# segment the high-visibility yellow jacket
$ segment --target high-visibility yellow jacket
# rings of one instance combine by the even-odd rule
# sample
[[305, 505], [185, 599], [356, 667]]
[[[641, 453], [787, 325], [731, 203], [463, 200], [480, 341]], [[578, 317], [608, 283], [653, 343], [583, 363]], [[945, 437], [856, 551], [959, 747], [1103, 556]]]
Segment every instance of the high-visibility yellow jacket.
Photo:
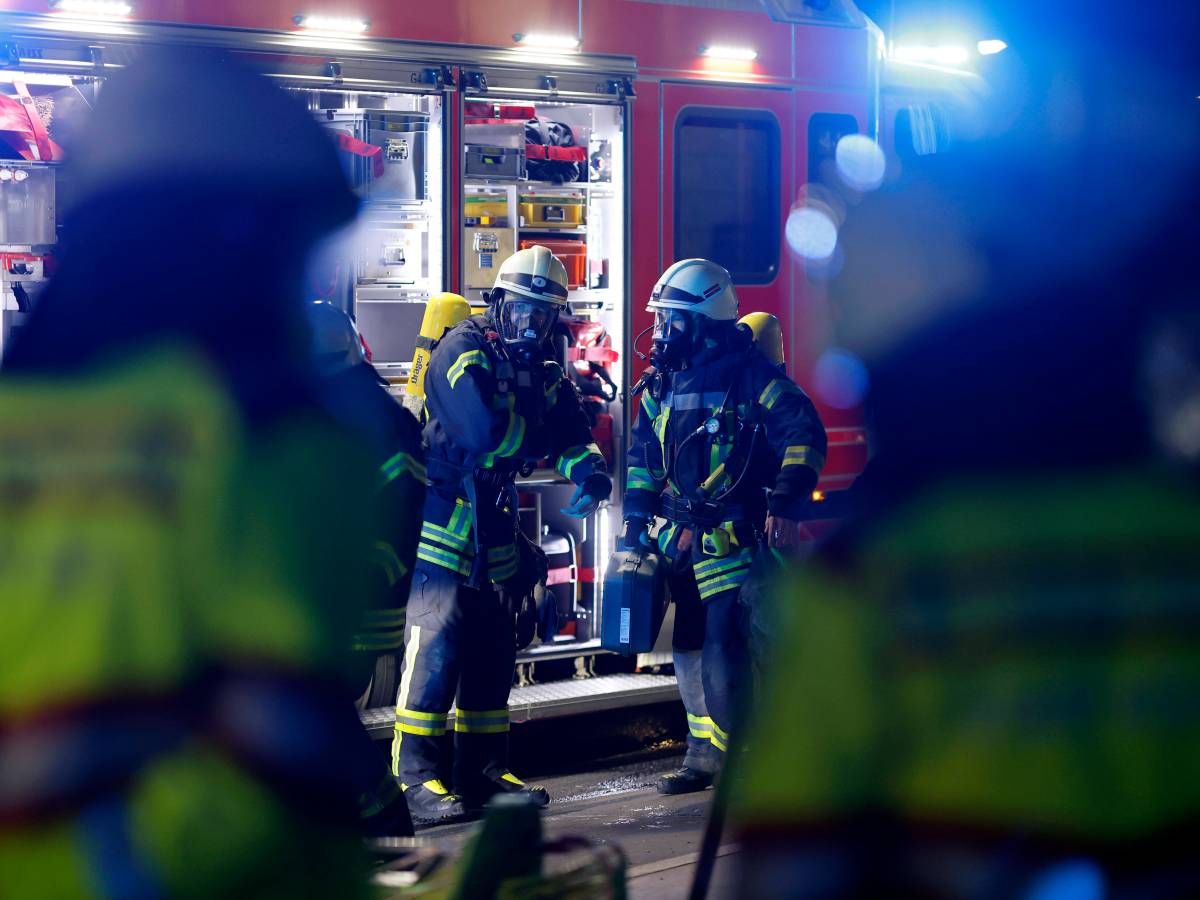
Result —
[[352, 670], [351, 637], [362, 611], [371, 529], [369, 511], [376, 475], [367, 457], [314, 407], [298, 406], [268, 421], [246, 422], [217, 378], [196, 357], [169, 348], [70, 380], [0, 379], [0, 772], [0, 896], [94, 896], [136, 887], [167, 895], [356, 895], [363, 869], [352, 830], [355, 814], [340, 755], [362, 735], [346, 697]]
[[[1200, 551], [1200, 497], [1191, 486], [1149, 469], [960, 479], [853, 526], [776, 592], [780, 632], [747, 741], [748, 752], [734, 806], [750, 848], [787, 848], [796, 855], [838, 841], [870, 840], [870, 831], [853, 824], [883, 811], [916, 842], [965, 835], [972, 848], [991, 838], [999, 848], [1017, 834], [1034, 846], [1062, 846], [1099, 855], [1182, 827], [1194, 829], [1200, 809]], [[901, 847], [892, 842], [891, 874], [898, 878]]]

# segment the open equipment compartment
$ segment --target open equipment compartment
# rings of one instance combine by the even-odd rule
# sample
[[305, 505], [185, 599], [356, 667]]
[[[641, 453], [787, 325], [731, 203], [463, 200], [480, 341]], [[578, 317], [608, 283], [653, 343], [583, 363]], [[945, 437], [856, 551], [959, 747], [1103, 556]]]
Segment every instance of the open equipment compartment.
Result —
[[94, 102], [101, 75], [38, 71], [35, 60], [29, 68], [18, 65], [0, 73], [0, 353], [23, 323], [54, 270], [58, 237], [63, 152], [61, 146], [86, 118]]
[[[330, 129], [364, 207], [355, 223], [328, 242], [308, 278], [307, 299], [328, 299], [355, 315], [382, 371], [397, 382], [409, 365], [425, 302], [431, 293], [445, 289], [446, 253], [444, 109], [446, 94], [456, 89], [443, 58], [431, 58], [431, 46], [366, 39], [349, 40], [301, 33], [124, 21], [117, 23], [58, 15], [4, 13], [0, 15], [0, 35], [9, 54], [0, 63], [0, 96], [14, 99], [22, 88], [30, 93], [52, 140], [61, 132], [79, 127], [107, 74], [136, 60], [148, 47], [201, 47], [223, 50], [300, 95], [313, 114]], [[56, 159], [26, 159], [14, 152], [0, 155], [0, 283], [0, 346], [36, 300], [37, 288], [51, 270], [58, 226], [54, 214], [70, 184], [61, 184]], [[32, 154], [44, 156], [36, 127], [29, 128]]]
[[[593, 427], [593, 438], [610, 463], [614, 481], [613, 503], [620, 502], [620, 454], [628, 418], [620, 395], [628, 379], [629, 231], [628, 129], [630, 121], [630, 61], [572, 55], [568, 61], [540, 58], [526, 67], [465, 71], [461, 155], [463, 173], [461, 231], [463, 293], [473, 305], [482, 305], [500, 264], [513, 251], [544, 244], [562, 259], [569, 275], [568, 309], [555, 342], [560, 364], [579, 388]], [[612, 523], [620, 521], [619, 508], [607, 507], [586, 521], [571, 520], [558, 511], [568, 503], [574, 487], [550, 468], [540, 468], [518, 481], [523, 529], [540, 543], [550, 560], [549, 599], [555, 609], [543, 610], [538, 639], [519, 656], [520, 661], [579, 658], [599, 650], [599, 619], [604, 568], [612, 549]], [[607, 66], [607, 74], [559, 73], [558, 64]]]
[[363, 201], [359, 217], [349, 229], [335, 238], [314, 266], [308, 285], [309, 299], [324, 299], [352, 312], [371, 351], [373, 364], [392, 382], [398, 385], [408, 373], [426, 302], [432, 294], [444, 289], [444, 117], [445, 101], [440, 92], [365, 91], [298, 88], [316, 119], [331, 132], [351, 183]]

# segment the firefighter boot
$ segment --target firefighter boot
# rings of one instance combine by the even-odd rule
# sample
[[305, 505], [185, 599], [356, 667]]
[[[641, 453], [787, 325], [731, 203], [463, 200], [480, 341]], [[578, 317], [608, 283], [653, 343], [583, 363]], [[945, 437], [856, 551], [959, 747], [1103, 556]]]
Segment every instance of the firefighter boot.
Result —
[[676, 771], [667, 774], [660, 778], [656, 786], [659, 793], [670, 795], [691, 793], [706, 790], [713, 782], [715, 775], [684, 766]]
[[405, 787], [404, 794], [413, 822], [428, 825], [443, 824], [462, 820], [468, 817], [468, 812], [460, 796], [449, 791], [440, 780], [432, 779], [421, 784]]
[[545, 807], [550, 801], [549, 794], [543, 786], [526, 784], [505, 767], [489, 767], [482, 775], [472, 778], [463, 791], [465, 806], [470, 810], [480, 809], [493, 797], [499, 794], [518, 794], [526, 796], [538, 807]]

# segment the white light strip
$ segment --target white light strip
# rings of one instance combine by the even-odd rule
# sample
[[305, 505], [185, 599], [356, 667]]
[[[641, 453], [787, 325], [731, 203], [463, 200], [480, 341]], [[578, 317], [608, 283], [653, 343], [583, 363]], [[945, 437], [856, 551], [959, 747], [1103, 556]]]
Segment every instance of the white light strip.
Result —
[[132, 4], [123, 0], [51, 0], [51, 8], [58, 12], [86, 17], [122, 17], [129, 16], [133, 10]]
[[963, 46], [943, 45], [941, 46], [896, 46], [893, 50], [891, 56], [897, 60], [907, 62], [929, 63], [947, 66], [963, 65], [969, 58], [968, 50]]
[[718, 59], [746, 61], [754, 61], [757, 57], [757, 51], [751, 48], [722, 46], [706, 46], [700, 48], [701, 54], [706, 57]]
[[984, 56], [997, 54], [1005, 50], [1008, 46], [1005, 41], [997, 39], [985, 39], [977, 42], [977, 50], [979, 54]]
[[314, 15], [298, 15], [293, 17], [293, 21], [299, 27], [306, 30], [343, 34], [361, 34], [366, 32], [371, 24], [366, 20], [347, 17], [337, 17]]
[[550, 49], [561, 50], [577, 50], [580, 45], [580, 38], [570, 35], [524, 34], [518, 33], [513, 35], [514, 41], [524, 48]]

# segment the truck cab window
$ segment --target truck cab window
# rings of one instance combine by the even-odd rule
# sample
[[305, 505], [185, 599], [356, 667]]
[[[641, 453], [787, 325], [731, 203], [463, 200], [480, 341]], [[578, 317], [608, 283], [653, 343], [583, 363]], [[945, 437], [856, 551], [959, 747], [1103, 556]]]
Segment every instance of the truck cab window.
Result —
[[774, 280], [779, 268], [781, 207], [780, 200], [780, 126], [774, 115], [768, 111], [697, 107], [688, 107], [681, 112], [676, 123], [674, 171], [675, 185], [674, 259], [700, 257], [715, 260], [727, 269], [737, 284], [765, 284]]

